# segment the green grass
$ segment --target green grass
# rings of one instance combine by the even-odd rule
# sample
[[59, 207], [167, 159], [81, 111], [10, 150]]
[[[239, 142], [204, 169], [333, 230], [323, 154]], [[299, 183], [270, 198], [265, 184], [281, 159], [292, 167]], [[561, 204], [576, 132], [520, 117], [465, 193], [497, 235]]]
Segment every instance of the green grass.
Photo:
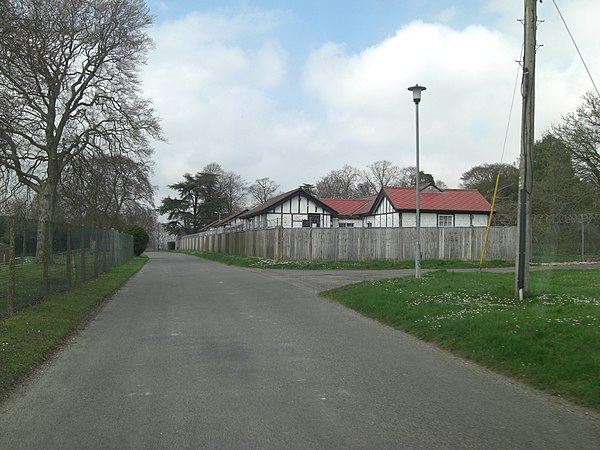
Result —
[[586, 254], [583, 261], [582, 260], [581, 254], [549, 254], [547, 255], [541, 255], [533, 256], [532, 262], [537, 264], [554, 263], [562, 263], [581, 262], [592, 262], [599, 261], [600, 259], [597, 255], [592, 255]]
[[[42, 300], [44, 296], [42, 277], [42, 265], [38, 263], [16, 264], [15, 271], [15, 287], [14, 310], [17, 311]], [[49, 274], [48, 285], [50, 294], [67, 291], [70, 287], [68, 281], [66, 262], [63, 258], [57, 257], [49, 267]], [[80, 257], [76, 259], [72, 272], [71, 284], [76, 285], [79, 279], [94, 279], [94, 257], [91, 253], [85, 260], [85, 266], [82, 270]], [[8, 266], [0, 266], [0, 320], [7, 315], [7, 302]], [[99, 258], [96, 270], [101, 273], [109, 265]]]
[[[269, 269], [333, 270], [373, 270], [406, 269], [414, 268], [414, 261], [280, 261], [280, 262], [268, 259], [243, 256], [232, 254], [197, 251], [187, 251], [179, 250], [176, 252], [199, 257], [228, 265], [243, 267]], [[478, 268], [480, 263], [470, 261], [426, 260], [422, 262], [422, 269], [447, 269], [470, 268]], [[485, 261], [483, 267], [487, 268], [494, 267], [514, 267], [514, 261]]]
[[554, 394], [569, 398], [600, 411], [600, 270], [562, 270], [531, 272], [531, 296], [523, 302], [514, 299], [514, 274], [436, 272], [425, 275], [420, 281], [410, 277], [368, 282], [332, 290], [323, 294], [365, 315], [434, 343], [457, 354]]
[[27, 375], [63, 343], [65, 338], [89, 318], [98, 304], [124, 283], [146, 263], [147, 257], [136, 257], [119, 266], [113, 268], [91, 281], [85, 283], [67, 292], [51, 295], [48, 300], [26, 309], [0, 322], [0, 399], [18, 382]]

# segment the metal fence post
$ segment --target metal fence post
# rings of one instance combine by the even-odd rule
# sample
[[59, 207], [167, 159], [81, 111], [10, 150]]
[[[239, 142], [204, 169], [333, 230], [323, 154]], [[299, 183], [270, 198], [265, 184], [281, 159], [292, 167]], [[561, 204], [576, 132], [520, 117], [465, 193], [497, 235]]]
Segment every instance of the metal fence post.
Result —
[[80, 283], [85, 282], [86, 276], [86, 263], [85, 240], [85, 229], [83, 225], [81, 225], [80, 232]]
[[49, 231], [50, 223], [47, 219], [43, 219], [43, 231], [42, 254], [42, 282], [43, 298], [46, 299], [48, 298], [49, 290], [49, 269], [50, 257], [49, 253], [50, 245], [50, 233]]
[[97, 276], [99, 271], [98, 267], [99, 259], [99, 249], [98, 230], [94, 227], [93, 234], [93, 238], [94, 246], [92, 252], [93, 250], [93, 264], [94, 276]]
[[585, 260], [585, 231], [584, 218], [584, 214], [581, 214], [581, 261], [584, 262]]
[[15, 255], [16, 227], [16, 220], [15, 216], [11, 216], [10, 221], [10, 226], [9, 237], [10, 241], [9, 246], [9, 266], [8, 278], [7, 301], [7, 311], [8, 315], [12, 315], [14, 311], [15, 289], [16, 286], [15, 279], [16, 266]]
[[66, 237], [67, 240], [66, 245], [66, 270], [67, 286], [70, 290], [72, 286], [72, 253], [71, 230], [71, 226], [67, 224], [67, 228]]

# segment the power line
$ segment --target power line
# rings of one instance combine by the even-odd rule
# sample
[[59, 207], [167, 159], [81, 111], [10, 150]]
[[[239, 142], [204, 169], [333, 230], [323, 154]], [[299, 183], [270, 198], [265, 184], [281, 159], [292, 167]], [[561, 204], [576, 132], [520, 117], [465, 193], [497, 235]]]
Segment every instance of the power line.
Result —
[[552, 1], [572, 41], [581, 60], [585, 68], [595, 90], [597, 95], [600, 96], [600, 93], [596, 85], [588, 67], [584, 59], [574, 38], [561, 12], [555, 0]]
[[[520, 72], [520, 65], [517, 69], [513, 90], [513, 93], [510, 107], [504, 139], [501, 156], [500, 163], [503, 163], [506, 148], [510, 126], [514, 105], [518, 83]], [[522, 44], [521, 49], [521, 53], [519, 57], [519, 65], [522, 61], [523, 55], [523, 50], [524, 46]]]

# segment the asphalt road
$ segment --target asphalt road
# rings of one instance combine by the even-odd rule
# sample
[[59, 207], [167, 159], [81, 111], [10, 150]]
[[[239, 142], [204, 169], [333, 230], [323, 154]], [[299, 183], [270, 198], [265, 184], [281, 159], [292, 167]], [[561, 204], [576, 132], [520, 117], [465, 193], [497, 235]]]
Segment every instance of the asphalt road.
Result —
[[108, 302], [89, 327], [73, 338], [44, 369], [0, 406], [0, 449], [155, 449], [214, 448], [317, 449], [384, 448], [589, 449], [600, 447], [600, 416], [521, 385], [452, 356], [428, 344], [363, 317], [315, 294], [315, 290], [353, 280], [361, 274], [324, 274], [317, 288], [307, 279], [272, 272], [234, 268], [179, 254], [154, 253], [146, 266]]

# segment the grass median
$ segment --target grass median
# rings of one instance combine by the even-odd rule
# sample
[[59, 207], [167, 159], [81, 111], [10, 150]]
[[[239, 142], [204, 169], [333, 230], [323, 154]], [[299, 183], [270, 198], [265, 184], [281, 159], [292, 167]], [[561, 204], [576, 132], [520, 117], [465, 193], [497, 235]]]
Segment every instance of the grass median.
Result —
[[147, 257], [135, 257], [123, 264], [113, 268], [96, 278], [67, 292], [51, 295], [48, 300], [23, 310], [12, 316], [0, 321], [0, 400], [20, 380], [29, 374], [61, 345], [66, 338], [89, 319], [100, 304], [121, 286], [145, 264]]
[[420, 281], [410, 277], [365, 282], [332, 290], [322, 294], [376, 320], [408, 332], [464, 357], [554, 394], [568, 398], [600, 411], [600, 296], [600, 270], [549, 270], [531, 273], [531, 296], [522, 302], [514, 299], [514, 274], [437, 272], [426, 274]]

